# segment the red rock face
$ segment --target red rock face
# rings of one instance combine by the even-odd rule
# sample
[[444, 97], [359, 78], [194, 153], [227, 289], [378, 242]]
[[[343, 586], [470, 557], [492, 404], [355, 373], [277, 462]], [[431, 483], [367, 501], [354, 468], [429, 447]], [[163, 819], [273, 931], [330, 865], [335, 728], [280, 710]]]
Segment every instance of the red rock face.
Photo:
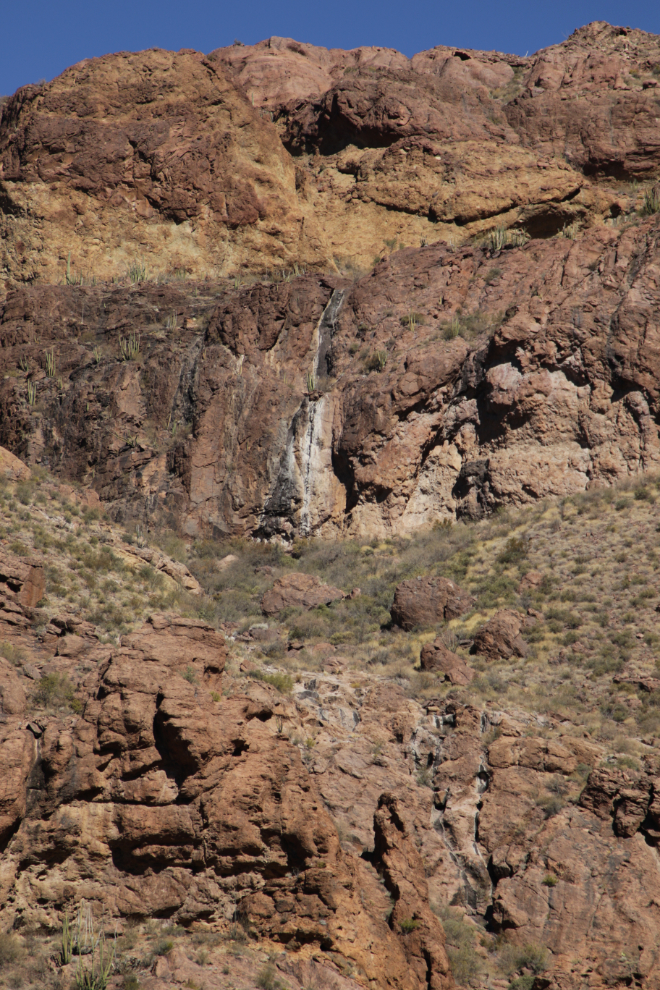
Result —
[[[27, 723], [25, 712], [31, 681], [25, 667], [0, 663], [0, 849], [0, 917], [4, 930], [59, 926], [65, 907], [84, 899], [106, 918], [166, 916], [176, 923], [204, 922], [225, 933], [239, 916], [249, 935], [285, 947], [292, 966], [303, 965], [310, 952], [321, 960], [350, 963], [358, 979], [398, 990], [452, 987], [442, 929], [429, 904], [464, 906], [494, 933], [504, 930], [514, 945], [547, 945], [550, 986], [571, 987], [588, 966], [591, 985], [599, 990], [625, 981], [620, 958], [638, 938], [633, 962], [643, 987], [654, 988], [659, 974], [655, 951], [660, 818], [657, 757], [649, 746], [637, 772], [602, 765], [604, 750], [555, 717], [483, 709], [445, 699], [418, 705], [396, 684], [377, 681], [356, 691], [352, 678], [315, 674], [314, 691], [299, 689], [286, 698], [265, 683], [245, 680], [245, 693], [214, 701], [206, 676], [221, 677], [227, 650], [222, 637], [205, 623], [162, 614], [114, 646], [99, 644], [87, 628], [57, 619], [60, 642], [76, 635], [86, 644], [77, 659], [62, 653], [58, 668], [74, 676], [82, 713], [40, 713]], [[316, 745], [304, 758], [282, 729], [319, 726]], [[34, 648], [34, 633], [24, 632], [23, 647]], [[416, 780], [412, 767], [425, 768], [425, 784]], [[578, 783], [578, 774], [591, 767], [586, 786]]]
[[[78, 689], [85, 702], [81, 718], [50, 718], [24, 728], [19, 718], [26, 701], [17, 674], [0, 666], [0, 698], [4, 713], [0, 728], [0, 752], [4, 771], [0, 797], [0, 839], [3, 851], [0, 912], [34, 922], [35, 897], [46, 862], [69, 865], [55, 866], [49, 893], [40, 898], [40, 917], [55, 917], [69, 899], [85, 895], [103, 911], [120, 916], [166, 915], [185, 923], [203, 919], [225, 929], [238, 914], [253, 935], [285, 944], [292, 951], [309, 944], [351, 960], [367, 980], [399, 990], [420, 990], [429, 985], [441, 990], [452, 987], [442, 927], [429, 908], [424, 868], [400, 809], [392, 827], [385, 812], [378, 812], [378, 854], [396, 897], [398, 914], [390, 925], [385, 919], [387, 899], [376, 877], [359, 858], [343, 854], [336, 830], [296, 749], [276, 726], [279, 697], [274, 689], [251, 682], [246, 695], [213, 701], [209, 687], [218, 687], [226, 656], [225, 639], [204, 623], [161, 614], [124, 639]], [[397, 917], [423, 917], [425, 926], [413, 938], [401, 931]], [[90, 853], [94, 861], [93, 884], [89, 887]]]
[[[35, 264], [49, 280], [95, 275], [104, 278], [136, 266], [151, 272], [209, 270], [211, 251], [219, 258], [226, 254], [228, 238], [258, 242], [266, 265], [270, 242], [281, 265], [284, 257], [272, 239], [279, 218], [299, 227], [301, 218], [296, 202], [293, 168], [272, 124], [263, 119], [227, 79], [219, 63], [207, 60], [201, 53], [153, 50], [138, 54], [123, 53], [80, 62], [49, 84], [24, 87], [4, 106], [0, 123], [0, 181], [6, 201], [3, 217], [12, 216], [26, 204], [41, 221], [40, 229], [27, 220], [17, 228], [3, 222], [3, 262], [25, 276]], [[129, 224], [143, 229], [138, 241], [128, 233]], [[50, 237], [50, 261], [43, 252], [45, 231]], [[187, 224], [187, 238], [181, 238], [181, 224]]]
[[[264, 537], [350, 534], [379, 537], [626, 477], [657, 465], [657, 220], [638, 217], [645, 191], [622, 186], [619, 179], [656, 174], [660, 166], [656, 100], [659, 65], [655, 36], [598, 22], [528, 59], [438, 46], [411, 59], [382, 48], [330, 51], [281, 38], [211, 53], [153, 51], [88, 60], [43, 87], [25, 87], [5, 104], [0, 122], [0, 223], [8, 292], [0, 319], [0, 439], [11, 451], [92, 485], [117, 514], [160, 515], [189, 533], [256, 534]], [[497, 226], [535, 237], [522, 248], [502, 234], [487, 245], [475, 239]], [[98, 287], [42, 284], [85, 277]], [[187, 289], [185, 275], [207, 276]], [[139, 353], [125, 354], [129, 333]], [[26, 378], [38, 393], [29, 405]], [[260, 277], [241, 288], [243, 275]], [[56, 361], [48, 373], [46, 350]]]
[[611, 26], [604, 22], [595, 22], [575, 32], [564, 44], [537, 53], [524, 75], [524, 90], [505, 110], [508, 122], [516, 130], [524, 144], [536, 147], [545, 154], [561, 154], [585, 173], [624, 177], [655, 175], [660, 147], [657, 128], [658, 52], [654, 36], [641, 31]]
[[7, 598], [29, 608], [35, 607], [44, 594], [45, 584], [42, 562], [31, 562], [18, 557], [14, 554], [0, 550], [0, 596]]

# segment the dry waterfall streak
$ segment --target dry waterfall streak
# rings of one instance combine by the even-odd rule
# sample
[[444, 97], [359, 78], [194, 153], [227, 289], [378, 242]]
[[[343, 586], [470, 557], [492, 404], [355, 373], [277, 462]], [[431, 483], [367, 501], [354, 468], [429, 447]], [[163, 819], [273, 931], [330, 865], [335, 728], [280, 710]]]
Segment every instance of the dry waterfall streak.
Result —
[[327, 376], [329, 371], [328, 364], [328, 356], [330, 349], [333, 335], [335, 331], [337, 318], [346, 294], [346, 290], [336, 289], [332, 294], [329, 301], [324, 310], [317, 328], [317, 350], [313, 368], [313, 374], [316, 380]]
[[[311, 504], [316, 482], [324, 467], [322, 453], [324, 424], [323, 420], [327, 399], [325, 394], [316, 399], [311, 396], [306, 409], [307, 423], [300, 449], [300, 465], [303, 492], [300, 520], [300, 531], [302, 536], [309, 536], [312, 531]], [[319, 322], [317, 330], [317, 349], [314, 365], [314, 383], [328, 375], [328, 356], [338, 315], [345, 296], [345, 290], [334, 290]]]
[[259, 521], [258, 532], [267, 537], [278, 535], [288, 539], [297, 531], [308, 537], [316, 528], [316, 521], [313, 517], [313, 503], [323, 496], [323, 481], [326, 472], [332, 470], [328, 454], [331, 438], [325, 434], [331, 429], [331, 400], [327, 394], [321, 394], [316, 386], [328, 377], [328, 358], [338, 315], [346, 294], [345, 290], [334, 290], [321, 316], [314, 333], [315, 349], [308, 381], [308, 391], [294, 415], [288, 428], [286, 444], [280, 460], [275, 482], [266, 501]]
[[303, 488], [302, 505], [300, 519], [300, 531], [302, 536], [310, 536], [312, 530], [311, 505], [316, 481], [324, 466], [321, 451], [323, 440], [323, 416], [326, 399], [325, 395], [314, 402], [310, 402], [307, 407], [307, 424], [300, 452], [302, 484]]

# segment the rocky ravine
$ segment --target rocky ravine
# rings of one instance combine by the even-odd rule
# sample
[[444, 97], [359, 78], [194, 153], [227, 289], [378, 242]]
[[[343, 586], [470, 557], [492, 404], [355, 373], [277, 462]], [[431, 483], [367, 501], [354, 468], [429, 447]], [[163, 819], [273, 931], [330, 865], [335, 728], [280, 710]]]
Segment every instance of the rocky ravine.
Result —
[[93, 487], [118, 517], [165, 518], [188, 533], [381, 536], [552, 495], [563, 495], [655, 468], [658, 462], [658, 219], [653, 217], [621, 230], [601, 226], [577, 239], [556, 238], [498, 251], [473, 245], [452, 251], [443, 244], [398, 252], [356, 282], [312, 275], [236, 288], [223, 282], [115, 287], [34, 286], [12, 290], [0, 312], [0, 442], [27, 460]]

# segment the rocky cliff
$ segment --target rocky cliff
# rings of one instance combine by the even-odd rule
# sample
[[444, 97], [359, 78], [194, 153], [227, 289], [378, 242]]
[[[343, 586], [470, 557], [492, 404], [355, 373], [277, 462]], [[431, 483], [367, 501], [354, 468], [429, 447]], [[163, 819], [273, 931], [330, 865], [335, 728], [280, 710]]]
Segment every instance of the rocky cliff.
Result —
[[111, 987], [291, 990], [448, 990], [454, 983], [491, 990], [660, 987], [657, 896], [660, 829], [657, 479], [660, 466], [660, 39], [596, 22], [529, 58], [438, 46], [409, 59], [390, 49], [330, 50], [278, 38], [208, 53], [151, 51], [86, 60], [49, 83], [24, 87], [0, 106], [0, 979], [62, 988], [75, 977], [62, 932], [77, 917], [76, 965], [86, 967], [80, 924], [117, 934]]
[[107, 280], [145, 269], [152, 276], [181, 272], [208, 277], [305, 265], [327, 270], [369, 266], [388, 242], [412, 246], [441, 239], [458, 244], [495, 226], [527, 231], [531, 236], [552, 236], [567, 226], [588, 226], [625, 213], [629, 192], [620, 184], [657, 176], [660, 150], [657, 134], [657, 90], [660, 59], [655, 35], [597, 22], [575, 32], [567, 41], [526, 58], [439, 46], [410, 58], [388, 49], [328, 50], [280, 38], [210, 53], [153, 51], [84, 60], [50, 83], [24, 87], [3, 105], [0, 126], [1, 265], [6, 278], [29, 282], [64, 278]]
[[597, 227], [578, 238], [531, 239], [524, 247], [471, 246], [453, 250], [443, 244], [397, 252], [355, 282], [328, 276], [303, 275], [279, 282], [257, 281], [245, 288], [221, 283], [81, 287], [37, 285], [10, 290], [1, 312], [0, 441], [19, 455], [93, 487], [118, 516], [173, 519], [187, 534], [382, 536], [553, 495], [563, 495], [653, 469], [658, 464], [658, 220], [654, 217], [621, 228]]
[[383, 535], [624, 477], [655, 465], [658, 447], [655, 355], [658, 176], [657, 100], [660, 61], [656, 36], [596, 23], [529, 59], [439, 47], [409, 59], [387, 50], [328, 51], [281, 39], [209, 54], [153, 52], [88, 60], [45, 86], [23, 88], [4, 105], [0, 125], [0, 183], [6, 296], [0, 316], [3, 382], [0, 441], [16, 453], [92, 486], [122, 515], [174, 517], [185, 532], [267, 535]]

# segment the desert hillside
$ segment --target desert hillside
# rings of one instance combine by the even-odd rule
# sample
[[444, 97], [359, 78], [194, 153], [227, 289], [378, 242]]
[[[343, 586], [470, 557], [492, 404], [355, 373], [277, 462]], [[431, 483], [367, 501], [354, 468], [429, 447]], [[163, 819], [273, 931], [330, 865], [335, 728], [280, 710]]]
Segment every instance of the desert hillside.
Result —
[[660, 988], [660, 185], [660, 36], [596, 22], [528, 58], [438, 46], [409, 58], [389, 49], [328, 50], [282, 38], [203, 53], [155, 50], [84, 60], [49, 83], [24, 87], [0, 105], [0, 987], [63, 990], [600, 990], [616, 987]]

